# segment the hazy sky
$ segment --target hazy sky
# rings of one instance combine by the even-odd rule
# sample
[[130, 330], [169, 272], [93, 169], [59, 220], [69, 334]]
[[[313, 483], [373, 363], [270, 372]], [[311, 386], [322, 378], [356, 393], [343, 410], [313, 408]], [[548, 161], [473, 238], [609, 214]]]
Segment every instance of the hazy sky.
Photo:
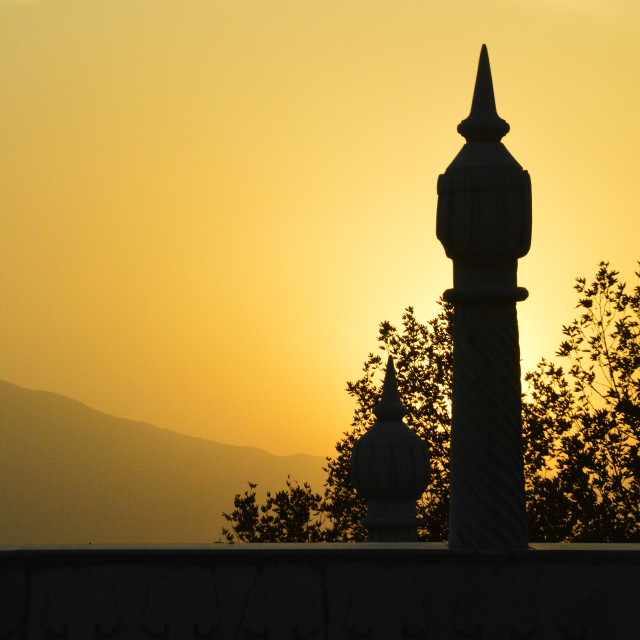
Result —
[[280, 454], [299, 452], [327, 455], [350, 422], [353, 405], [344, 383], [357, 377], [383, 318], [398, 322], [405, 306], [412, 304], [423, 321], [434, 315], [436, 298], [452, 283], [451, 264], [435, 237], [436, 181], [463, 144], [455, 126], [468, 114], [480, 46], [488, 44], [499, 114], [512, 125], [504, 144], [532, 176], [534, 228], [532, 251], [520, 262], [519, 283], [530, 290], [530, 299], [518, 306], [525, 369], [556, 350], [562, 324], [573, 318], [573, 277], [592, 274], [599, 259], [608, 259], [629, 278], [639, 258], [640, 178], [640, 1], [627, 0], [0, 0], [0, 378], [26, 387], [59, 392], [110, 413], [233, 444], [252, 444]]

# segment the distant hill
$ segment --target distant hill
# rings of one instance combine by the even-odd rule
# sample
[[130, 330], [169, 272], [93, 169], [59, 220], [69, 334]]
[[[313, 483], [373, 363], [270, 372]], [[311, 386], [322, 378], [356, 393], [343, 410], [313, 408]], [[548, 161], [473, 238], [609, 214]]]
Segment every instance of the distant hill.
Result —
[[304, 455], [278, 457], [257, 448], [234, 446], [183, 435], [147, 424], [114, 417], [58, 394], [29, 390], [0, 380], [0, 544], [203, 543], [219, 540], [224, 522], [220, 512], [231, 510], [234, 495], [245, 490], [247, 481], [258, 482], [263, 489], [280, 489], [289, 474], [302, 482], [306, 480], [319, 490], [324, 482], [323, 458]]

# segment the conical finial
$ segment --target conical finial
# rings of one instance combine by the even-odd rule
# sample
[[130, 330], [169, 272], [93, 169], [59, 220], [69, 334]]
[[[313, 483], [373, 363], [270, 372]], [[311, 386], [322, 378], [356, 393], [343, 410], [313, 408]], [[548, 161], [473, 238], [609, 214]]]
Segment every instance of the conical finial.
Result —
[[374, 407], [373, 411], [377, 418], [381, 420], [401, 420], [403, 416], [407, 415], [407, 410], [403, 405], [400, 398], [393, 358], [389, 355], [387, 364], [383, 386], [381, 401]]
[[491, 71], [487, 47], [483, 44], [481, 50], [471, 110], [469, 116], [458, 125], [457, 130], [468, 142], [492, 141], [499, 142], [501, 138], [509, 132], [510, 128], [509, 124], [498, 115], [496, 108]]

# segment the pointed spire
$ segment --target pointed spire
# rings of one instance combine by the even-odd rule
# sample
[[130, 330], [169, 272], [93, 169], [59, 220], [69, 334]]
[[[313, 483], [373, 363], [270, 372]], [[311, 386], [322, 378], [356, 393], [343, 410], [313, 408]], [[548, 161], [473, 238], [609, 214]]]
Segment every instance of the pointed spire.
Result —
[[379, 420], [401, 420], [403, 416], [407, 415], [407, 411], [401, 401], [399, 393], [396, 373], [392, 356], [389, 356], [386, 369], [381, 400], [373, 409], [374, 413]]
[[457, 130], [468, 142], [494, 141], [499, 142], [501, 138], [509, 132], [510, 128], [509, 124], [498, 115], [496, 108], [491, 71], [487, 47], [484, 43], [481, 50], [471, 110], [469, 116], [458, 125]]

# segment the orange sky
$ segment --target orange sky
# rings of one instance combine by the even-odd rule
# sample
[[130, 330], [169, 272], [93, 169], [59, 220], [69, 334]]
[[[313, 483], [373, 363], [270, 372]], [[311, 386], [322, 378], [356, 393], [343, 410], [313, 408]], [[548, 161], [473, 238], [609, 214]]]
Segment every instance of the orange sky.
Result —
[[436, 181], [463, 144], [455, 125], [468, 114], [480, 45], [488, 44], [499, 112], [513, 127], [503, 142], [533, 177], [534, 227], [532, 250], [520, 263], [519, 282], [531, 292], [519, 308], [524, 368], [553, 353], [560, 339], [560, 326], [573, 318], [573, 277], [592, 274], [599, 259], [608, 259], [629, 277], [639, 256], [638, 233], [640, 190], [640, 2], [629, 0], [0, 0], [0, 261], [0, 378], [23, 386], [62, 393], [110, 413], [233, 444], [252, 444], [280, 454], [299, 452], [327, 455], [350, 422], [353, 404], [344, 390], [346, 380], [356, 378], [383, 318], [397, 323], [405, 306], [412, 305], [424, 321], [435, 313], [435, 300], [451, 283], [451, 265], [435, 237]]

